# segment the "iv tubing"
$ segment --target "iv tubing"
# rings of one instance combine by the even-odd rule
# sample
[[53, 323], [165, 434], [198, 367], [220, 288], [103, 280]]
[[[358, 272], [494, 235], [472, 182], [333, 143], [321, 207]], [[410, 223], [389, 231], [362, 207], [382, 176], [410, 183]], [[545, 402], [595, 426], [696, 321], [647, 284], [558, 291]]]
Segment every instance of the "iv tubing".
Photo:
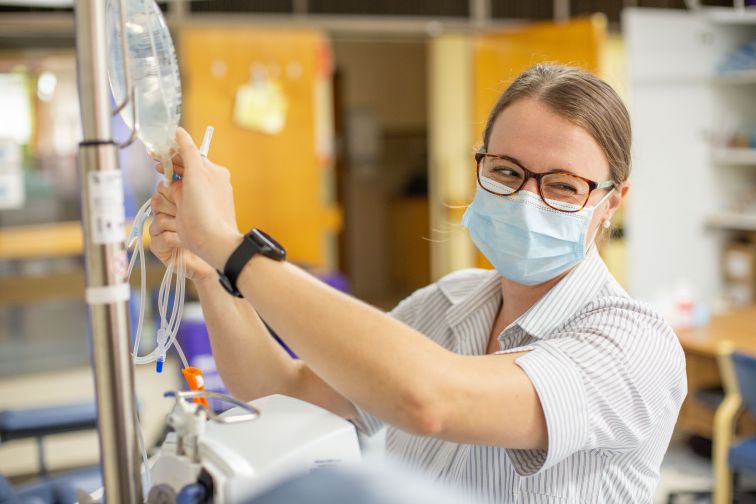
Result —
[[[174, 346], [185, 368], [189, 367], [187, 359], [176, 338], [179, 326], [182, 319], [185, 298], [186, 268], [183, 249], [174, 250], [168, 264], [160, 286], [158, 297], [158, 308], [161, 321], [160, 330], [168, 333], [167, 341], [158, 343], [151, 353], [145, 356], [138, 356], [138, 350], [141, 342], [146, 302], [146, 269], [145, 252], [142, 238], [146, 221], [153, 215], [149, 200], [141, 206], [135, 217], [132, 229], [127, 240], [127, 249], [134, 248], [128, 267], [127, 278], [130, 278], [138, 256], [140, 267], [140, 307], [132, 357], [135, 364], [147, 364], [163, 358], [169, 349]], [[137, 432], [145, 480], [145, 492], [151, 488], [151, 477], [148, 456], [140, 422], [137, 417]], [[210, 125], [206, 130], [200, 149], [200, 156], [207, 157], [214, 129]], [[173, 284], [174, 271], [176, 275], [173, 305], [169, 320], [167, 311], [170, 299], [169, 293]], [[169, 157], [168, 162], [163, 164], [168, 168], [167, 174], [173, 171]]]
[[[140, 209], [134, 221], [134, 228], [131, 233], [128, 244], [129, 248], [134, 246], [134, 251], [129, 266], [128, 274], [131, 275], [138, 255], [141, 269], [140, 307], [137, 330], [134, 347], [132, 354], [135, 364], [148, 364], [155, 361], [161, 355], [165, 354], [174, 345], [184, 366], [188, 368], [188, 362], [176, 339], [179, 324], [182, 318], [185, 293], [185, 276], [186, 272], [182, 249], [175, 250], [170, 260], [159, 291], [158, 307], [161, 318], [161, 329], [165, 329], [169, 336], [165, 345], [157, 347], [147, 355], [139, 356], [138, 351], [141, 340], [146, 302], [146, 281], [145, 252], [141, 238], [145, 222], [152, 212], [147, 201]], [[174, 272], [176, 277], [174, 300], [170, 316], [168, 316], [169, 294], [172, 285]]]

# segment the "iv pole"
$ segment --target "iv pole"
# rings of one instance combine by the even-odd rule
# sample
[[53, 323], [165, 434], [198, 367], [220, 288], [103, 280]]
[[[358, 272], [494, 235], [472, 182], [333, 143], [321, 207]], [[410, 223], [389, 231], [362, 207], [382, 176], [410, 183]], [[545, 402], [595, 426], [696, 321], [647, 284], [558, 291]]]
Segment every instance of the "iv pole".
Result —
[[93, 364], [94, 369], [101, 464], [106, 503], [143, 503], [136, 421], [133, 369], [129, 353], [130, 331], [128, 315], [129, 286], [126, 275], [127, 260], [124, 243], [124, 211], [122, 178], [118, 163], [118, 147], [111, 135], [111, 111], [107, 77], [107, 45], [105, 29], [105, 0], [75, 0], [75, 13], [78, 86], [83, 135], [79, 150], [79, 170], [82, 187], [82, 206], [86, 272], [86, 294], [91, 324]]

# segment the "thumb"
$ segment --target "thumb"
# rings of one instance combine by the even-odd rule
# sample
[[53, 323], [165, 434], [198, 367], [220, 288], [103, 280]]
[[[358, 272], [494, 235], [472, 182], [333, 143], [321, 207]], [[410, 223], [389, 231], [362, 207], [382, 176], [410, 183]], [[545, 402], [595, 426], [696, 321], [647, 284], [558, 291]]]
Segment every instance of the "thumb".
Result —
[[199, 169], [203, 169], [203, 165], [201, 157], [197, 148], [191, 137], [185, 129], [178, 127], [176, 134], [176, 141], [178, 145], [179, 153], [184, 165], [183, 177], [191, 179], [192, 177], [191, 172]]

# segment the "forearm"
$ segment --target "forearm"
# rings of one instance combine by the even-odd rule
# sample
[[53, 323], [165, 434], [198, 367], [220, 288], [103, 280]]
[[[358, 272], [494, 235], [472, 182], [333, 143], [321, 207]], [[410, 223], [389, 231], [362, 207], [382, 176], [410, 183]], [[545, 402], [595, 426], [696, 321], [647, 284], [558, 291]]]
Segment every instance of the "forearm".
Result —
[[409, 432], [463, 443], [492, 445], [515, 448], [542, 448], [546, 446], [546, 427], [537, 394], [527, 376], [514, 362], [520, 354], [477, 356], [458, 355], [440, 346], [419, 332], [372, 307], [329, 287], [292, 265], [257, 256], [246, 265], [237, 283], [244, 295], [276, 330], [288, 335], [287, 341], [315, 372], [341, 395], [366, 408], [387, 422]]
[[322, 407], [345, 418], [353, 418], [356, 414], [353, 405], [333, 389], [311, 370], [303, 361], [293, 359], [270, 335], [252, 306], [244, 300], [230, 296], [220, 285], [215, 277], [206, 278], [195, 282], [208, 329], [212, 349], [217, 368], [225, 384], [234, 396], [243, 400], [250, 400], [272, 394], [279, 393], [300, 399]]
[[362, 405], [369, 405], [372, 412], [393, 424], [411, 431], [430, 432], [436, 430], [435, 419], [444, 417], [443, 412], [428, 411], [429, 397], [434, 397], [444, 363], [454, 355], [404, 324], [361, 302], [326, 286], [294, 266], [255, 256], [245, 267], [237, 283], [245, 297], [276, 331], [286, 335], [286, 341], [318, 375], [342, 395]]
[[220, 285], [214, 275], [195, 281], [209, 335], [213, 354], [219, 373], [230, 392], [239, 399], [248, 400], [276, 393], [286, 393], [295, 386], [299, 374], [298, 365], [269, 334], [267, 329], [251, 306], [243, 300], [229, 295]]

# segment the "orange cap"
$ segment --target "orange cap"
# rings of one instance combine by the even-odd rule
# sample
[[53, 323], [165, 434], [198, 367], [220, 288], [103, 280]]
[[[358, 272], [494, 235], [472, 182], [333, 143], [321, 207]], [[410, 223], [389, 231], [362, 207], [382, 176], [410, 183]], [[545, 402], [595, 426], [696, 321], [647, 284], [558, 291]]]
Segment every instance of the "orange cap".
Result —
[[[185, 367], [181, 371], [191, 391], [205, 391], [205, 385], [201, 370], [194, 367]], [[207, 408], [209, 405], [207, 398], [203, 397], [194, 398], [194, 402], [202, 405]]]

